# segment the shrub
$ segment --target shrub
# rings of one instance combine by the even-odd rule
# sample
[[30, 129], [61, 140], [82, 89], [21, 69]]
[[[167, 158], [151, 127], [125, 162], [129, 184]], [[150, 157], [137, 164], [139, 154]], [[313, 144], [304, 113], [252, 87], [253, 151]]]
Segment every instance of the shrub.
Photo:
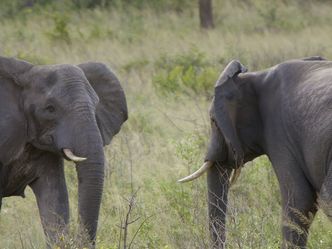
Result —
[[64, 15], [57, 13], [52, 16], [54, 24], [53, 28], [54, 29], [46, 34], [51, 38], [51, 40], [59, 41], [63, 41], [70, 44], [71, 40], [68, 28], [69, 19], [67, 15]]
[[192, 171], [191, 167], [196, 167], [195, 163], [200, 162], [201, 157], [200, 155], [201, 150], [205, 148], [205, 136], [204, 136], [198, 132], [196, 132], [192, 134], [189, 134], [183, 139], [179, 141], [174, 142], [177, 156], [182, 159], [189, 168], [188, 169], [189, 172]]
[[141, 70], [148, 65], [149, 65], [149, 60], [145, 59], [135, 59], [137, 60], [133, 60], [127, 63], [122, 67], [125, 72], [128, 73], [132, 71], [139, 71]]
[[16, 56], [20, 59], [25, 60], [38, 65], [46, 64], [50, 64], [55, 63], [52, 60], [52, 59], [44, 57], [45, 56], [38, 55], [34, 53], [23, 51], [19, 51]]
[[155, 63], [155, 66], [158, 71], [153, 78], [153, 84], [159, 92], [165, 95], [172, 94], [183, 94], [192, 95], [192, 94], [204, 96], [210, 99], [213, 85], [217, 78], [220, 70], [212, 63], [206, 60], [204, 53], [201, 52], [196, 49], [193, 49], [187, 53], [178, 55], [171, 57], [164, 55]]

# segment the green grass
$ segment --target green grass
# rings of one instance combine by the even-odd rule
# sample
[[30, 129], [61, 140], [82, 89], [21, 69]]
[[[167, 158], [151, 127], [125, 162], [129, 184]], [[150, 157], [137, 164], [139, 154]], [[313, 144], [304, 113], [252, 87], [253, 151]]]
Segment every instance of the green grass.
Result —
[[[175, 181], [201, 165], [209, 132], [208, 108], [215, 81], [226, 63], [235, 57], [251, 70], [263, 69], [287, 59], [316, 55], [332, 58], [332, 48], [330, 42], [332, 38], [332, 4], [322, 1], [286, 1], [238, 1], [215, 1], [216, 28], [208, 32], [200, 30], [197, 10], [192, 8], [179, 13], [175, 11], [157, 11], [148, 8], [96, 9], [75, 11], [66, 9], [54, 12], [47, 8], [43, 11], [36, 9], [17, 14], [15, 18], [0, 20], [0, 54], [19, 57], [39, 64], [60, 63], [80, 63], [87, 60], [102, 61], [111, 66], [120, 79], [127, 95], [130, 117], [106, 151], [109, 164], [106, 173], [105, 187], [99, 225], [97, 248], [109, 249], [118, 248], [120, 237], [120, 225], [128, 209], [128, 199], [138, 188], [136, 204], [132, 217], [140, 219], [129, 227], [129, 242], [140, 227], [131, 248], [208, 248], [206, 189], [204, 177], [192, 183], [180, 185]], [[279, 248], [281, 237], [280, 199], [278, 184], [268, 159], [262, 157], [247, 165], [230, 194], [230, 208], [228, 222], [228, 248]], [[0, 248], [44, 248], [44, 238], [33, 193], [27, 188], [26, 199], [14, 197], [5, 199], [0, 219]], [[332, 249], [332, 225], [323, 214], [319, 212], [310, 231], [309, 248]], [[76, 174], [73, 165], [67, 164], [66, 169], [67, 182], [70, 194], [71, 214], [71, 229], [74, 234], [76, 228], [77, 208]]]

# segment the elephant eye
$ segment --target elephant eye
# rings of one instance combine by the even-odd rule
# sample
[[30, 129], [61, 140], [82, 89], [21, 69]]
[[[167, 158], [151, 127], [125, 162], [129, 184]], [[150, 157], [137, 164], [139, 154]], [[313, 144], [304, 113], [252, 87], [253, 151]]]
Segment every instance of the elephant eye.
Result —
[[228, 100], [233, 100], [235, 96], [235, 94], [231, 92], [228, 92], [224, 93], [225, 98]]
[[50, 113], [54, 113], [56, 110], [54, 106], [53, 105], [49, 105], [44, 109]]
[[214, 118], [210, 118], [211, 122], [211, 123], [216, 125], [216, 122]]

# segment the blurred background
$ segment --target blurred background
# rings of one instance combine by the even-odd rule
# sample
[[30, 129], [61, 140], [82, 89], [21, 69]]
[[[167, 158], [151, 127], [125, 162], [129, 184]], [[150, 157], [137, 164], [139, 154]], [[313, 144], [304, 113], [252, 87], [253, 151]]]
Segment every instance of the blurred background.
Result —
[[[129, 119], [106, 151], [108, 163], [97, 241], [97, 249], [148, 248], [180, 249], [209, 248], [205, 177], [182, 186], [175, 181], [198, 168], [202, 164], [209, 133], [208, 107], [212, 97], [214, 84], [225, 65], [232, 59], [238, 59], [251, 71], [264, 69], [288, 59], [317, 55], [332, 59], [332, 2], [327, 0], [105, 0], [0, 0], [0, 55], [5, 56], [14, 56], [36, 64], [79, 63], [86, 61], [100, 61], [110, 66], [119, 78], [126, 92], [129, 109]], [[237, 182], [231, 190], [228, 223], [228, 249], [268, 249], [279, 248], [281, 237], [280, 229], [281, 219], [279, 188], [271, 166], [265, 156], [247, 164]], [[44, 248], [44, 238], [34, 197], [31, 190], [27, 188], [25, 199], [14, 197], [4, 199], [0, 220], [0, 248]], [[319, 212], [310, 231], [309, 248], [332, 249], [332, 225], [323, 214]], [[77, 192], [76, 172], [72, 163], [66, 163], [66, 175], [70, 196], [71, 219], [70, 236], [64, 243], [67, 248], [76, 248]]]

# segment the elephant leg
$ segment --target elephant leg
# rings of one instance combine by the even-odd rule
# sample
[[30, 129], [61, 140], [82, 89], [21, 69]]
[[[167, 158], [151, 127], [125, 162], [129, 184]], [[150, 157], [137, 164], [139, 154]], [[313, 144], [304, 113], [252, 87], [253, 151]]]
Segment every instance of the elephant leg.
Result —
[[226, 230], [225, 226], [226, 222], [227, 202], [228, 191], [229, 185], [229, 177], [232, 170], [222, 168], [216, 164], [212, 167], [211, 167], [207, 173], [208, 195], [208, 202], [209, 222], [209, 226], [212, 242], [211, 248], [221, 249], [225, 248], [225, 244], [226, 236], [225, 234]]
[[319, 205], [330, 220], [332, 221], [332, 166], [330, 166], [326, 177], [325, 178], [320, 191], [319, 196]]
[[53, 245], [58, 242], [61, 237], [66, 234], [67, 225], [69, 221], [69, 206], [67, 189], [65, 179], [63, 161], [62, 159], [52, 155], [47, 155], [39, 159], [38, 163], [36, 163], [36, 167], [44, 167], [39, 177], [34, 181], [30, 185], [36, 197], [40, 216], [44, 231], [47, 238], [47, 244], [50, 249]]
[[296, 203], [295, 198], [288, 203], [283, 204], [283, 223], [282, 227], [283, 233], [283, 244], [282, 249], [290, 249], [292, 248], [297, 249], [301, 248], [302, 249], [306, 248], [308, 233], [309, 228], [312, 222], [312, 220], [317, 211], [316, 205], [314, 201], [310, 202], [311, 201], [305, 201], [301, 203]]
[[283, 217], [282, 232], [283, 230], [283, 243], [282, 248], [284, 249], [299, 248], [304, 249], [306, 246], [309, 228], [312, 222], [313, 218], [317, 211], [317, 197], [316, 193], [311, 185], [307, 180], [301, 168], [295, 164], [288, 164], [284, 160], [285, 165], [274, 167], [279, 181], [282, 199]]
[[3, 189], [3, 184], [4, 186], [3, 180], [2, 180], [4, 176], [3, 175], [3, 166], [0, 161], [0, 212], [1, 210], [2, 205]]

